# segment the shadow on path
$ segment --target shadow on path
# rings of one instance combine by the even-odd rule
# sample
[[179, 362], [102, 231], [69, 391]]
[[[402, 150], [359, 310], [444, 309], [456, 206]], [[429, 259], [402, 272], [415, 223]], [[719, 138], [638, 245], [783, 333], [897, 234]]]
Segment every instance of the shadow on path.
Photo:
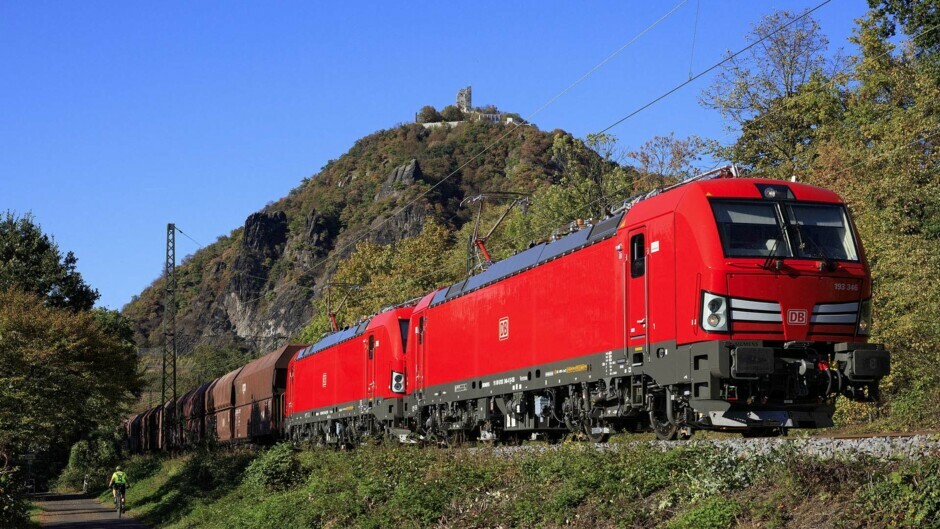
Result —
[[144, 525], [131, 518], [125, 513], [121, 519], [117, 518], [113, 504], [108, 503], [102, 504], [97, 499], [86, 497], [80, 494], [62, 494], [49, 493], [35, 495], [32, 499], [40, 506], [43, 511], [40, 519], [42, 528], [69, 529], [148, 529]]

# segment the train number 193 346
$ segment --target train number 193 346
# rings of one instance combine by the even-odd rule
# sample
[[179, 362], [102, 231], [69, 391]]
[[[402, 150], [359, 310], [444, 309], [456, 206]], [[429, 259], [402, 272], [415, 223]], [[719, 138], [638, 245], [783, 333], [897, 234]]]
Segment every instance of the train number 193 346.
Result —
[[837, 291], [857, 291], [860, 289], [860, 285], [857, 283], [840, 283], [838, 282], [834, 284], [834, 289]]

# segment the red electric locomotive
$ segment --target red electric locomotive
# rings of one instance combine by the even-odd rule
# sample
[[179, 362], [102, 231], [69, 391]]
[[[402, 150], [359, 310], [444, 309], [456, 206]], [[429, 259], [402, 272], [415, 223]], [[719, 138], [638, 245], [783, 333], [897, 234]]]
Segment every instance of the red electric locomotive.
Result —
[[332, 334], [313, 345], [303, 349], [289, 362], [285, 406], [287, 432], [291, 439], [328, 443], [357, 444], [364, 436], [390, 433], [402, 422], [404, 415], [402, 398], [405, 392], [405, 355], [408, 348], [408, 324], [412, 309], [408, 306], [385, 311], [357, 325]]
[[[798, 183], [735, 177], [733, 168], [708, 173], [678, 185], [630, 199], [610, 217], [492, 264], [483, 272], [425, 296], [413, 306], [392, 308], [308, 346], [288, 345], [199, 389], [200, 397], [181, 407], [186, 428], [223, 441], [257, 440], [285, 433], [290, 439], [355, 445], [368, 436], [393, 435], [403, 440], [556, 438], [574, 431], [598, 442], [616, 430], [654, 430], [662, 440], [690, 435], [696, 429], [738, 431], [746, 435], [775, 435], [792, 428], [830, 427], [837, 395], [864, 402], [877, 399], [879, 381], [890, 372], [890, 355], [881, 345], [866, 343], [871, 323], [871, 278], [865, 256], [844, 203], [831, 191]], [[158, 449], [162, 406], [131, 419], [128, 436], [139, 450]], [[206, 412], [191, 416], [204, 400]]]
[[880, 345], [866, 343], [871, 315], [869, 269], [846, 208], [835, 193], [808, 185], [771, 180], [731, 177], [733, 169], [724, 169], [630, 201], [609, 219], [546, 244], [541, 244], [494, 264], [482, 273], [424, 297], [415, 308], [410, 323], [416, 343], [408, 356], [407, 423], [420, 434], [443, 438], [458, 436], [487, 439], [581, 432], [598, 441], [615, 429], [654, 429], [661, 439], [690, 435], [696, 428], [737, 431], [769, 436], [793, 428], [830, 427], [836, 395], [858, 400], [875, 400], [880, 379], [889, 373], [889, 353]]

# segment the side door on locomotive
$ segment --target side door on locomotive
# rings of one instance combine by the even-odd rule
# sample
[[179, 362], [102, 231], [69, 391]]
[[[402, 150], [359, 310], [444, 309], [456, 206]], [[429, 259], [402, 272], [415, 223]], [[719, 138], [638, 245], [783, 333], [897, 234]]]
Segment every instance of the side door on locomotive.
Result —
[[[681, 249], [676, 246], [674, 215], [670, 210], [640, 220], [626, 229], [627, 262], [624, 268], [624, 282], [626, 286], [625, 346], [633, 366], [633, 372], [647, 375], [655, 385], [689, 380], [690, 372], [688, 353], [678, 350], [676, 336], [677, 315], [676, 302], [676, 261], [686, 258]], [[644, 213], [642, 203], [637, 209], [637, 213]]]

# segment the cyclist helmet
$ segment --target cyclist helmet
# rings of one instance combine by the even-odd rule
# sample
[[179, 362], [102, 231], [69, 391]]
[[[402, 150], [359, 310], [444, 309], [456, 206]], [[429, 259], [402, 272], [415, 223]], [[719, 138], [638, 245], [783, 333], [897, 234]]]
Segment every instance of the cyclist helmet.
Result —
[[121, 466], [117, 466], [116, 469], [116, 471], [121, 471]]

